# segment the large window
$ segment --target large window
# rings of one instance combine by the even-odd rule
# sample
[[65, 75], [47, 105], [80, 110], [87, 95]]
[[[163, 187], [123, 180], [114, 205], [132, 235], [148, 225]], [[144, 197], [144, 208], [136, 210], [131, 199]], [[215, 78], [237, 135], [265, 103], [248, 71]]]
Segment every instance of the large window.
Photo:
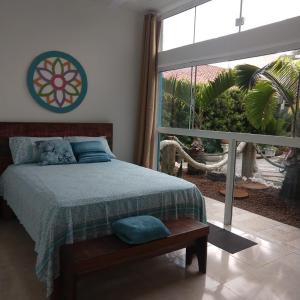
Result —
[[[197, 0], [202, 4], [176, 16], [164, 20], [162, 34], [162, 50], [158, 56], [158, 67], [160, 79], [157, 137], [158, 145], [157, 166], [161, 171], [177, 176], [181, 176], [197, 184], [205, 196], [225, 202], [224, 214], [207, 216], [212, 221], [216, 217], [226, 225], [231, 224], [234, 198], [239, 197], [246, 199], [244, 208], [256, 213], [267, 212], [262, 214], [268, 217], [277, 213], [277, 220], [282, 220], [282, 211], [291, 210], [296, 205], [300, 207], [299, 196], [300, 118], [300, 51], [292, 51], [300, 48], [300, 1], [296, 0], [277, 1], [265, 0]], [[177, 47], [177, 51], [164, 51]], [[192, 44], [188, 47], [181, 46]]]
[[174, 16], [164, 19], [162, 28], [162, 51], [164, 51], [183, 46], [232, 34], [262, 26], [292, 18], [300, 15], [300, 1], [298, 0], [242, 0], [210, 0], [198, 6]]

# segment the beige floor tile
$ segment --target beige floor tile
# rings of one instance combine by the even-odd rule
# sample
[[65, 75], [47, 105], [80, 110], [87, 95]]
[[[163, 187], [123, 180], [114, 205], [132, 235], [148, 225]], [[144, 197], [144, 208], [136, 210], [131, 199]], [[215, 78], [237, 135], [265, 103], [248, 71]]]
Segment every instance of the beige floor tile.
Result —
[[223, 214], [224, 216], [224, 206], [213, 205], [211, 206], [206, 206], [206, 209], [207, 213], [219, 214]]
[[152, 287], [150, 291], [149, 289], [143, 296], [142, 299], [149, 300], [186, 300], [244, 300], [240, 296], [234, 293], [233, 291], [221, 284], [215, 286], [208, 283], [211, 279], [207, 276], [205, 278], [205, 282], [199, 281], [200, 280], [187, 281], [184, 283], [179, 284], [175, 286], [167, 286], [162, 289], [158, 290]]
[[277, 222], [278, 223], [278, 227], [275, 228], [279, 229], [282, 232], [300, 232], [300, 229], [294, 226], [292, 226], [290, 225]]
[[201, 297], [205, 294], [212, 294], [216, 289], [219, 283], [208, 276], [204, 275], [195, 274], [184, 280], [178, 281], [165, 281], [163, 277], [153, 279], [152, 281], [150, 278], [148, 289], [147, 287], [147, 292], [143, 295], [143, 299], [179, 299], [202, 299]]
[[277, 226], [270, 229], [265, 230], [257, 232], [256, 234], [260, 237], [271, 241], [278, 242], [287, 243], [300, 238], [300, 229], [293, 227], [286, 227], [287, 225], [285, 226]]
[[223, 222], [222, 222], [215, 220], [211, 219], [213, 220], [209, 221], [211, 223], [219, 227], [223, 228], [224, 226], [223, 227]]
[[295, 283], [290, 281], [280, 282], [276, 281], [272, 278], [267, 278], [258, 275], [256, 276], [250, 274], [246, 274], [226, 283], [225, 286], [228, 287], [242, 298], [249, 300], [299, 300], [299, 287]]
[[214, 222], [212, 221], [218, 222], [222, 224], [223, 224], [224, 220], [224, 214], [222, 213], [217, 214], [211, 213], [207, 213], [207, 218], [208, 222]]
[[217, 247], [212, 245], [208, 250], [207, 270], [207, 274], [212, 278], [216, 280], [221, 283], [224, 283], [246, 272], [254, 272], [254, 270], [247, 264], [235, 258], [227, 252]]
[[299, 294], [300, 290], [299, 286], [300, 270], [300, 255], [293, 253], [264, 266], [264, 267], [257, 269], [257, 274], [254, 276], [248, 273], [241, 276], [226, 283], [225, 285], [240, 295], [249, 299], [259, 299], [263, 300], [267, 299], [294, 300], [299, 299]]
[[246, 232], [234, 226], [228, 225], [223, 227], [225, 228], [225, 229], [235, 234], [240, 235], [241, 235], [241, 236], [246, 234]]
[[282, 258], [275, 261], [274, 262], [267, 265], [262, 268], [261, 275], [267, 277], [265, 278], [269, 278], [270, 276], [274, 279], [279, 280], [288, 280], [286, 281], [292, 280], [290, 281], [296, 280], [299, 284], [300, 274], [300, 254], [294, 253], [290, 253], [292, 254], [287, 255]]
[[300, 238], [298, 239], [296, 239], [288, 242], [287, 244], [291, 246], [296, 248], [298, 251], [299, 253], [300, 249]]
[[259, 245], [256, 245], [241, 251], [234, 254], [232, 254], [232, 256], [240, 260], [253, 267], [260, 267], [284, 256], [288, 253], [284, 249], [272, 247], [265, 247], [258, 244]]
[[248, 239], [253, 241], [262, 246], [265, 247], [273, 249], [278, 252], [285, 254], [291, 253], [294, 252], [298, 252], [298, 249], [294, 246], [287, 243], [272, 241], [267, 240], [262, 238], [260, 238], [253, 234], [245, 233], [247, 234], [242, 234], [242, 236]]
[[245, 214], [234, 216], [233, 219], [232, 225], [244, 231], [256, 233], [256, 232], [270, 229], [278, 225], [273, 220], [259, 216], [255, 215], [256, 214], [248, 213], [250, 214]]
[[233, 213], [233, 217], [232, 221], [235, 222], [239, 223], [240, 222], [244, 222], [251, 221], [251, 220], [259, 218], [259, 216], [253, 213], [249, 212], [244, 211], [246, 212], [245, 213], [238, 215], [234, 215]]

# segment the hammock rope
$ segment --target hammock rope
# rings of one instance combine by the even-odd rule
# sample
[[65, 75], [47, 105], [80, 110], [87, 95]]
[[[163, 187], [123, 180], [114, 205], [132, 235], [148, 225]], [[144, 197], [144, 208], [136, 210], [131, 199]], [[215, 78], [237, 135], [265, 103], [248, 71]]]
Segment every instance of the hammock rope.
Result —
[[[165, 147], [170, 146], [174, 146], [179, 156], [186, 161], [193, 167], [200, 170], [206, 171], [210, 171], [218, 169], [224, 166], [228, 161], [228, 152], [224, 153], [221, 154], [224, 155], [224, 156], [222, 160], [214, 164], [208, 165], [196, 161], [187, 153], [186, 152], [180, 144], [180, 143], [175, 140], [165, 140], [160, 142], [160, 150], [162, 151]], [[241, 154], [244, 149], [246, 145], [246, 143], [245, 142], [241, 142], [237, 147], [237, 154]]]

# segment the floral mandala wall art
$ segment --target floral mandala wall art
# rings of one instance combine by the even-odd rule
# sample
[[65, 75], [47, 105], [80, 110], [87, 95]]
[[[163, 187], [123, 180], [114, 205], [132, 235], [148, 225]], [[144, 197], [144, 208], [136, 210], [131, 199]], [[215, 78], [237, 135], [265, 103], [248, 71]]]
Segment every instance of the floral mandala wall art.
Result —
[[72, 56], [63, 52], [55, 51], [48, 51], [37, 56], [32, 62], [28, 71], [27, 83], [31, 96], [43, 107], [54, 112], [61, 113], [69, 112], [79, 106], [85, 97], [87, 90], [87, 76], [81, 64]]

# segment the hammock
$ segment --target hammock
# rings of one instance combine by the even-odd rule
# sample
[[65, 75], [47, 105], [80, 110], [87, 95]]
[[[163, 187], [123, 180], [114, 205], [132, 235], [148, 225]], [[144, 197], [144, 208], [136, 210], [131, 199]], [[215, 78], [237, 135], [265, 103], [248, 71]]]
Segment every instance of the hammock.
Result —
[[[169, 146], [173, 146], [180, 157], [189, 163], [193, 168], [205, 171], [210, 171], [218, 169], [227, 164], [228, 160], [228, 152], [224, 153], [224, 156], [222, 160], [214, 164], [207, 165], [196, 161], [184, 150], [182, 145], [178, 142], [175, 140], [165, 140], [160, 142], [160, 150], [162, 151], [165, 147]], [[245, 142], [242, 142], [238, 145], [237, 150], [237, 154], [239, 154], [243, 151], [246, 144]]]

